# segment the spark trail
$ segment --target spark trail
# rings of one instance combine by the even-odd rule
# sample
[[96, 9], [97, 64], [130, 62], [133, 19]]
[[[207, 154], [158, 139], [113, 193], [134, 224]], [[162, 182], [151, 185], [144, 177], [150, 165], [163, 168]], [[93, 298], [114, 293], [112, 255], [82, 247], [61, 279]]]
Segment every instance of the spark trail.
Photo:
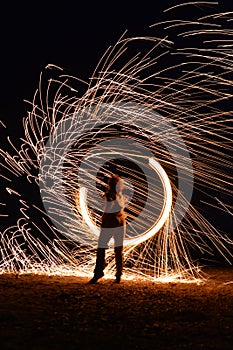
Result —
[[[1, 149], [2, 182], [5, 186], [4, 196], [8, 195], [6, 202], [1, 203], [3, 222], [13, 207], [18, 209], [17, 223], [1, 231], [1, 271], [70, 274], [85, 276], [92, 274], [94, 264], [101, 213], [100, 199], [105, 187], [107, 176], [116, 170], [126, 180], [126, 190], [129, 200], [126, 209], [128, 216], [126, 244], [124, 248], [125, 264], [125, 278], [143, 278], [166, 281], [195, 281], [203, 276], [196, 260], [201, 255], [213, 257], [216, 253], [230, 263], [232, 262], [232, 240], [229, 234], [218, 231], [201, 212], [192, 197], [203, 194], [218, 212], [218, 202], [228, 212], [228, 204], [232, 191], [230, 152], [232, 148], [230, 140], [232, 129], [232, 80], [233, 30], [229, 28], [233, 13], [211, 13], [205, 17], [197, 16], [192, 22], [186, 19], [168, 20], [150, 25], [154, 35], [131, 38], [124, 33], [113, 47], [108, 49], [98, 64], [88, 84], [75, 77], [66, 75], [61, 68], [51, 64], [46, 67], [40, 78], [40, 83], [27, 117], [23, 121], [25, 133], [19, 150], [9, 136], [8, 141], [11, 152]], [[212, 5], [216, 3], [206, 1], [180, 5], [166, 10], [166, 16], [174, 12], [180, 17], [181, 6]], [[111, 246], [107, 254], [107, 276], [114, 274], [114, 255]], [[84, 85], [85, 93], [80, 93]]]

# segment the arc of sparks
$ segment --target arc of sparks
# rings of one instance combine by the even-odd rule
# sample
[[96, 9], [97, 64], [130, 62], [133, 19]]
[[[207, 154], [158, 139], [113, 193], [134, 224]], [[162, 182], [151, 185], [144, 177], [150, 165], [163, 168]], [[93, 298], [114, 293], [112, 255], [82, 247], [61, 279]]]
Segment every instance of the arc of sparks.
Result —
[[[164, 225], [170, 214], [172, 205], [172, 190], [171, 186], [170, 181], [166, 173], [160, 164], [153, 158], [149, 158], [148, 165], [156, 172], [160, 179], [163, 187], [164, 193], [164, 198], [163, 207], [159, 217], [151, 227], [145, 231], [139, 236], [132, 238], [126, 238], [124, 242], [124, 246], [133, 245], [137, 245], [147, 240], [155, 235]], [[97, 236], [99, 236], [100, 230], [95, 224], [91, 218], [88, 210], [87, 199], [87, 189], [84, 187], [80, 187], [79, 203], [82, 216], [85, 222], [92, 232]]]

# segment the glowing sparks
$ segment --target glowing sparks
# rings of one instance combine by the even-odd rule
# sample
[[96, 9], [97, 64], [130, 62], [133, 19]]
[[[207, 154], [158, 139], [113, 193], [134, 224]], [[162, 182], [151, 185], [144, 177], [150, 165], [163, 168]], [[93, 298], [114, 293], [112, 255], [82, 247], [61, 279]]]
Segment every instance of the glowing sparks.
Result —
[[[170, 214], [172, 203], [172, 191], [169, 179], [166, 173], [159, 163], [153, 158], [149, 158], [149, 164], [156, 172], [159, 176], [163, 185], [164, 193], [164, 202], [161, 214], [159, 216], [158, 220], [154, 223], [152, 227], [142, 233], [139, 237], [133, 238], [126, 238], [124, 242], [124, 246], [136, 246], [154, 236], [164, 225]], [[88, 212], [87, 201], [87, 192], [85, 187], [80, 188], [79, 202], [81, 213], [83, 218], [92, 232], [97, 236], [99, 236], [100, 231], [97, 227], [92, 221]]]
[[[193, 251], [213, 257], [215, 250], [231, 264], [232, 238], [218, 231], [201, 213], [192, 201], [193, 181], [196, 198], [202, 192], [214, 202], [211, 206], [233, 216], [227, 200], [232, 192], [231, 165], [229, 155], [232, 150], [230, 138], [232, 131], [232, 111], [225, 107], [232, 98], [232, 51], [233, 31], [226, 27], [233, 18], [231, 12], [213, 14], [189, 20], [169, 20], [150, 25], [151, 29], [157, 30], [161, 27], [169, 33], [162, 38], [158, 35], [133, 38], [125, 38], [125, 34], [103, 56], [86, 87], [86, 92], [79, 97], [79, 84], [84, 83], [76, 77], [66, 76], [60, 67], [50, 64], [45, 68], [58, 74], [57, 78], [48, 80], [46, 90], [41, 74], [39, 91], [35, 95], [30, 113], [24, 121], [25, 136], [19, 151], [8, 137], [12, 152], [0, 150], [1, 162], [4, 172], [0, 178], [6, 183], [5, 192], [16, 205], [19, 215], [14, 226], [4, 228], [1, 233], [1, 272], [17, 271], [89, 276], [93, 271], [102, 207], [101, 198], [108, 174], [117, 168], [126, 180], [129, 199], [127, 207], [128, 212], [127, 233], [124, 250], [126, 279], [142, 278], [166, 282], [179, 281], [199, 281], [201, 272], [193, 257]], [[24, 196], [23, 189], [14, 182], [19, 178], [27, 182], [27, 188], [40, 189], [44, 207], [31, 196]], [[193, 46], [175, 48], [168, 34], [174, 30], [182, 42], [193, 37]], [[114, 252], [109, 248], [107, 255], [106, 277], [110, 279], [114, 272]], [[214, 6], [217, 2], [205, 1], [196, 1], [174, 6], [164, 11], [169, 13], [183, 6], [209, 5]], [[149, 46], [145, 54], [130, 52], [130, 45], [140, 45], [140, 41]], [[1, 199], [2, 219], [8, 216], [6, 203]], [[160, 64], [165, 58], [166, 66], [161, 69]]]
[[79, 203], [82, 216], [88, 226], [93, 233], [98, 237], [100, 232], [100, 231], [97, 226], [93, 223], [90, 217], [88, 212], [87, 201], [87, 191], [85, 187], [81, 187], [79, 191]]

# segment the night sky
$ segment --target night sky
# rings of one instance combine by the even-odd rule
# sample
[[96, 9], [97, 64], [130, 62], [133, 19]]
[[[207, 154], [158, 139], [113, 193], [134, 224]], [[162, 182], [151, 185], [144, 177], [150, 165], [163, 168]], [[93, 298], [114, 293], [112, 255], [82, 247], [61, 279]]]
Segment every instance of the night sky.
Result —
[[[1, 53], [0, 57], [1, 65], [0, 93], [1, 91], [0, 118], [7, 126], [7, 131], [2, 131], [14, 138], [23, 137], [22, 121], [30, 107], [24, 100], [32, 101], [33, 96], [38, 85], [40, 72], [44, 69], [47, 64], [54, 64], [64, 68], [65, 72], [87, 81], [99, 60], [109, 46], [114, 44], [124, 31], [128, 30], [128, 36], [141, 36], [154, 34], [153, 28], [148, 28], [152, 24], [169, 18], [162, 10], [180, 2], [178, 0], [168, 1], [155, 1], [147, 3], [141, 2], [132, 2], [131, 6], [125, 6], [115, 2], [103, 5], [98, 2], [93, 3], [87, 2], [58, 2], [43, 4], [39, 2], [32, 2], [26, 6], [21, 2], [15, 3], [7, 2], [1, 10], [0, 28], [1, 42]], [[233, 3], [229, 0], [220, 0], [220, 5], [216, 7], [216, 11], [233, 10]], [[230, 230], [229, 216], [215, 217], [217, 223], [222, 222], [222, 229]], [[209, 12], [203, 6], [203, 16]], [[192, 13], [187, 13], [187, 19], [192, 18]], [[182, 11], [186, 11], [191, 7], [187, 7]], [[1, 137], [1, 143], [5, 142]]]
[[[94, 5], [87, 2], [67, 2], [60, 4], [53, 2], [49, 2], [44, 6], [42, 1], [27, 5], [21, 2], [13, 4], [7, 1], [1, 11], [0, 29], [1, 37], [1, 53], [0, 57], [1, 69], [0, 92], [1, 90], [0, 119], [7, 123], [8, 127], [15, 129], [17, 134], [21, 125], [21, 121], [31, 107], [23, 100], [32, 100], [35, 91], [38, 86], [40, 73], [48, 63], [54, 64], [64, 68], [65, 72], [88, 81], [97, 63], [109, 46], [115, 44], [124, 31], [128, 31], [128, 36], [135, 36], [152, 35], [156, 32], [149, 26], [157, 22], [172, 18], [162, 11], [170, 6], [183, 2], [176, 0], [166, 0], [137, 5], [125, 6], [119, 4], [106, 7], [100, 3]], [[233, 10], [233, 2], [226, 0], [220, 0], [218, 7], [216, 4], [216, 11]], [[183, 10], [186, 19], [191, 19], [196, 7], [189, 13], [191, 7], [188, 6], [179, 11], [179, 17]], [[203, 6], [202, 10], [203, 16], [208, 13], [208, 7]]]
[[[148, 26], [160, 21], [169, 19], [169, 15], [162, 11], [170, 6], [183, 2], [176, 0], [161, 1], [146, 2], [144, 7], [142, 3], [129, 6], [124, 6], [119, 3], [107, 7], [98, 2], [98, 5], [87, 2], [78, 2], [70, 1], [60, 4], [48, 1], [45, 6], [41, 1], [26, 6], [23, 2], [13, 4], [7, 1], [1, 11], [0, 29], [1, 37], [1, 83], [0, 87], [1, 93], [0, 118], [9, 124], [20, 125], [22, 117], [26, 114], [29, 107], [23, 100], [32, 100], [35, 89], [38, 87], [39, 75], [46, 65], [50, 63], [63, 67], [66, 72], [83, 79], [88, 80], [100, 58], [108, 47], [116, 42], [126, 29], [129, 36], [135, 36], [152, 35], [156, 32]], [[233, 10], [233, 2], [226, 0], [219, 0], [220, 4], [216, 7], [216, 11]], [[196, 7], [189, 13], [191, 7], [188, 6], [179, 11], [179, 15], [184, 11], [186, 19], [191, 19]], [[208, 7], [203, 6], [202, 10], [203, 16], [208, 13]]]

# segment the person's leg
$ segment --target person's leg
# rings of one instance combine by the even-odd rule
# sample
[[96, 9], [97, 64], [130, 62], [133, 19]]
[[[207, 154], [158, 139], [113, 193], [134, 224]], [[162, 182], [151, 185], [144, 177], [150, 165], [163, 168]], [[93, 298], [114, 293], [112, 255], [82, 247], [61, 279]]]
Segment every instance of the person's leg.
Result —
[[120, 281], [123, 269], [123, 246], [118, 246], [114, 248], [115, 255], [116, 267], [116, 280], [119, 284]]
[[96, 261], [96, 263], [94, 271], [94, 275], [102, 277], [104, 275], [105, 261], [105, 248], [97, 248]]
[[100, 278], [104, 276], [104, 270], [106, 266], [105, 257], [105, 251], [108, 245], [108, 242], [110, 238], [108, 236], [104, 231], [105, 230], [101, 230], [98, 242], [98, 245], [96, 257], [96, 262], [94, 271], [94, 275], [92, 279], [88, 282], [92, 284], [97, 282]]
[[97, 248], [96, 261], [94, 272], [94, 276], [93, 277], [89, 282], [91, 284], [93, 284], [97, 282], [100, 278], [104, 276], [105, 260], [105, 248]]
[[115, 254], [116, 270], [116, 282], [119, 283], [120, 283], [120, 281], [123, 269], [124, 262], [123, 259], [123, 239], [124, 241], [126, 226], [124, 221], [124, 224], [120, 227], [118, 227], [114, 235], [114, 244], [115, 242], [114, 250]]

